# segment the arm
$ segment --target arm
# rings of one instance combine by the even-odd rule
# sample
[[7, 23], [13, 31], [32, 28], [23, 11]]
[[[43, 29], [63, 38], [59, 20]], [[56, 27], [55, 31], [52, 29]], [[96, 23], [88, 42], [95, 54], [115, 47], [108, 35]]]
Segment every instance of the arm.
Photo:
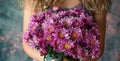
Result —
[[[31, 6], [32, 2], [27, 1], [25, 0], [24, 11], [23, 9], [24, 15], [23, 28], [23, 35], [24, 33], [27, 29], [29, 21], [30, 18], [32, 14], [33, 14], [31, 10]], [[36, 49], [32, 49], [28, 44], [25, 43], [27, 42], [22, 41], [23, 47], [24, 50], [27, 55], [34, 59], [38, 61], [43, 61], [43, 57], [41, 57], [39, 53]], [[31, 0], [31, 1], [32, 1], [33, 0]], [[30, 4], [30, 3], [31, 3], [31, 4]]]
[[106, 30], [106, 17], [107, 11], [105, 11], [101, 13], [96, 12], [95, 15], [95, 21], [98, 26], [98, 29], [100, 33], [100, 44], [101, 52], [99, 57], [97, 58], [99, 58], [103, 55], [104, 51], [105, 40]]
[[87, 60], [86, 61], [96, 61], [103, 55], [104, 51], [105, 40], [106, 28], [106, 17], [107, 11], [101, 12], [94, 11], [94, 16], [95, 22], [98, 26], [98, 29], [100, 33], [100, 44], [101, 52], [98, 58], [93, 59], [91, 60], [91, 58], [87, 58]]
[[98, 58], [93, 59], [93, 61], [96, 61], [103, 55], [104, 51], [105, 42], [106, 28], [106, 17], [107, 11], [99, 12], [96, 11], [94, 15], [95, 22], [98, 26], [98, 29], [100, 33], [100, 44], [101, 52]]
[[101, 13], [97, 13], [96, 11], [95, 16], [95, 21], [98, 26], [98, 29], [100, 33], [100, 46], [102, 51], [101, 52], [100, 57], [104, 52], [104, 48], [105, 40], [106, 28], [106, 13], [108, 12], [105, 11]]

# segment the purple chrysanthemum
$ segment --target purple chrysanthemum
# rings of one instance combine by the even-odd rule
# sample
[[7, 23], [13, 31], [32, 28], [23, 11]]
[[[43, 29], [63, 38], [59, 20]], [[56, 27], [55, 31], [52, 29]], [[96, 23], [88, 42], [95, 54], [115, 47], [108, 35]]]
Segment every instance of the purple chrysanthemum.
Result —
[[64, 53], [65, 55], [72, 56], [73, 58], [85, 60], [88, 56], [89, 57], [95, 58], [99, 56], [100, 52], [100, 40], [99, 42], [100, 33], [99, 33], [97, 25], [91, 20], [93, 20], [92, 17], [85, 12], [84, 9], [78, 8], [70, 9], [68, 10], [60, 9], [60, 7], [55, 6], [51, 9], [49, 9], [42, 12], [38, 14], [32, 16], [28, 29], [25, 34], [24, 37], [25, 41], [32, 47], [35, 48], [37, 46], [41, 54], [44, 55], [48, 54], [48, 52], [47, 47], [50, 46], [52, 47], [54, 51]]

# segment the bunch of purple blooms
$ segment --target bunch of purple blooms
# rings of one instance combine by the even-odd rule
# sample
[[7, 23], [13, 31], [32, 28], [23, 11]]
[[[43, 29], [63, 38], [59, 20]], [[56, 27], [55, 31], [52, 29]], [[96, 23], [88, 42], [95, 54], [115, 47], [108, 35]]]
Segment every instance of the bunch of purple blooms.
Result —
[[52, 9], [48, 9], [38, 14], [32, 16], [27, 30], [24, 36], [25, 42], [29, 44], [32, 48], [37, 48], [41, 55], [53, 54], [54, 55], [58, 53], [63, 54], [65, 56], [70, 56], [76, 59], [79, 59], [84, 60], [88, 57], [90, 57], [95, 58], [99, 56], [100, 52], [100, 40], [99, 42], [100, 33], [99, 33], [97, 25], [93, 22], [93, 20], [92, 16], [88, 15], [88, 13], [86, 13], [84, 9], [79, 8], [67, 9], [63, 9], [59, 7], [54, 6]]

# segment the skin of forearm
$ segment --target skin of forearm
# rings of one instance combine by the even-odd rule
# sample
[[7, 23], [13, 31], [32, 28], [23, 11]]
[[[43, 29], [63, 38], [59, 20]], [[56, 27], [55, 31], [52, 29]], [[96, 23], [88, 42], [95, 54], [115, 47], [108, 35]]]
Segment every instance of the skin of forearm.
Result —
[[95, 22], [98, 26], [98, 29], [100, 33], [100, 44], [101, 52], [99, 57], [95, 59], [101, 58], [100, 57], [103, 55], [104, 51], [105, 40], [106, 28], [106, 15], [107, 11], [102, 11], [104, 12], [99, 12], [101, 13], [97, 12], [95, 13], [94, 18], [95, 18]]

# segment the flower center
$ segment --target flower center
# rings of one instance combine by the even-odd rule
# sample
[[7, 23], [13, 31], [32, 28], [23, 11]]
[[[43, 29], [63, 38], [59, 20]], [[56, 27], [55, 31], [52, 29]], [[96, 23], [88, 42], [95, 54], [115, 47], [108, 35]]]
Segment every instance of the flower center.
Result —
[[78, 21], [77, 21], [73, 23], [73, 26], [78, 26], [79, 25]]
[[64, 38], [64, 34], [61, 32], [59, 32], [59, 36], [60, 38]]
[[73, 26], [75, 27], [79, 25], [79, 22], [77, 20], [73, 22]]
[[75, 22], [75, 25], [79, 25], [79, 23], [77, 22]]
[[69, 24], [66, 20], [64, 23], [65, 26], [68, 26]]
[[82, 52], [82, 57], [86, 57], [87, 55], [85, 51]]
[[91, 45], [94, 45], [95, 43], [94, 39], [93, 41], [92, 39], [90, 42]]
[[70, 45], [67, 43], [63, 46], [67, 49], [70, 49]]
[[74, 38], [76, 38], [77, 37], [77, 33], [76, 32], [72, 32], [71, 36]]
[[49, 36], [45, 39], [49, 41], [52, 40], [51, 36]]
[[51, 28], [48, 29], [49, 32], [53, 32], [53, 29]]
[[32, 30], [33, 30], [37, 27], [34, 26], [32, 26]]

